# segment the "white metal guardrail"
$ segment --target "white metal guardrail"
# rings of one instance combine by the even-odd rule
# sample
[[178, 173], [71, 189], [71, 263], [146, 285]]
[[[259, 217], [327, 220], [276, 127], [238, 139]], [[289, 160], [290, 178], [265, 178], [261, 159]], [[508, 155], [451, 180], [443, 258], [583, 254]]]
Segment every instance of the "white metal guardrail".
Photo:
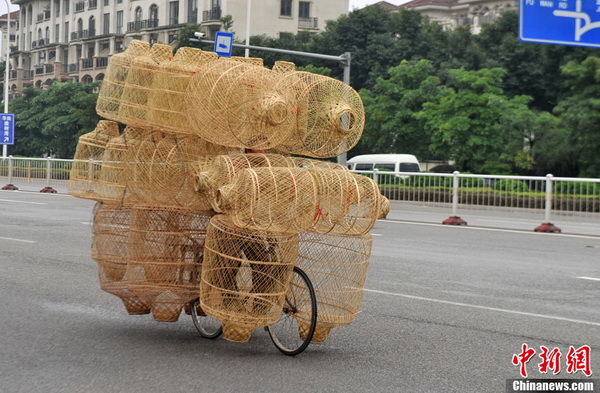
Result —
[[[546, 231], [558, 231], [559, 229], [550, 225], [555, 217], [573, 217], [582, 222], [600, 225], [600, 179], [570, 178], [548, 176], [510, 176], [470, 174], [455, 172], [451, 174], [399, 172], [375, 171], [353, 171], [373, 178], [378, 183], [382, 193], [392, 201], [402, 201], [439, 208], [448, 212], [449, 218], [443, 222], [449, 224], [461, 224], [468, 213], [477, 210], [500, 212], [504, 215], [525, 212], [537, 216], [542, 224], [535, 230]], [[0, 159], [0, 187], [11, 184], [20, 189], [34, 191], [50, 190], [65, 193], [73, 160], [46, 158], [9, 157]]]

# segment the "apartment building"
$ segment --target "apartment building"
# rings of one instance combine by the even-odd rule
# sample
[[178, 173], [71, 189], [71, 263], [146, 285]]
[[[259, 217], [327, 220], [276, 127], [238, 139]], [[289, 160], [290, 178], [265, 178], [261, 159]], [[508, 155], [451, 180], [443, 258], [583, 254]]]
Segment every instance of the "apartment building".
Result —
[[[0, 44], [1, 61], [6, 61], [6, 43], [8, 42], [10, 48], [16, 46], [16, 36], [15, 31], [17, 30], [17, 26], [19, 18], [19, 11], [14, 11], [9, 14], [0, 15], [0, 28], [2, 32], [2, 40]], [[10, 30], [7, 26], [10, 20]]]
[[396, 6], [384, 1], [374, 4], [392, 12], [396, 11], [401, 8], [405, 8], [414, 10], [445, 27], [450, 29], [463, 25], [468, 25], [473, 33], [476, 34], [480, 32], [483, 25], [493, 22], [499, 17], [501, 13], [507, 10], [517, 10], [520, 3], [516, 0], [414, 0], [399, 6]]
[[[247, 0], [12, 0], [13, 4], [20, 5], [20, 14], [16, 24], [14, 47], [11, 53], [9, 95], [16, 96], [24, 88], [30, 86], [44, 88], [55, 81], [78, 81], [86, 83], [103, 79], [110, 56], [123, 50], [132, 39], [139, 39], [154, 43], [163, 43], [176, 46], [178, 30], [186, 24], [199, 24], [204, 32], [210, 37], [224, 28], [223, 17], [230, 14], [233, 24], [229, 30], [235, 32], [236, 39], [245, 40], [247, 16]], [[264, 34], [275, 37], [288, 33], [303, 31], [318, 32], [324, 28], [326, 20], [335, 19], [348, 11], [349, 0], [251, 0], [250, 23], [250, 35]]]

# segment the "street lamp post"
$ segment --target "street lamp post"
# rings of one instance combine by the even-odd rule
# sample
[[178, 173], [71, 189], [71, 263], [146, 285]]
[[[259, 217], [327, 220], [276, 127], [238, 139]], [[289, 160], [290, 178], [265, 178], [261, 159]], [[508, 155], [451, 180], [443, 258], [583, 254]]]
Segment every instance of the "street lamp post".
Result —
[[[10, 53], [10, 9], [8, 0], [4, 0], [7, 8], [7, 27], [6, 42], [4, 42], [6, 49], [5, 69], [4, 92], [4, 113], [8, 113], [8, 109], [9, 99], [8, 95], [9, 79], [9, 73], [10, 63], [9, 59]], [[7, 157], [7, 146], [5, 143], [2, 150], [2, 157], [5, 158]]]
[[[246, 30], [246, 37], [245, 42], [247, 47], [248, 46], [250, 45], [250, 24], [251, 20], [250, 16], [251, 12], [251, 0], [247, 0], [247, 9]], [[249, 56], [249, 48], [245, 48], [245, 57], [248, 58]]]

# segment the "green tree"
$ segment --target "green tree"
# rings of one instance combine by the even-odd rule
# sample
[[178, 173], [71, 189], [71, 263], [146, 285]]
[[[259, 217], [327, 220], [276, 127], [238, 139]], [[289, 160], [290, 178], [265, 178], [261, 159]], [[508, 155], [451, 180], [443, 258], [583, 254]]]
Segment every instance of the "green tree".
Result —
[[535, 114], [527, 107], [531, 97], [523, 96], [508, 98], [500, 87], [506, 72], [502, 68], [467, 71], [461, 69], [449, 71], [447, 84], [436, 101], [425, 103], [422, 110], [417, 114], [417, 118], [424, 120], [425, 130], [431, 133], [431, 150], [443, 158], [455, 160], [458, 170], [482, 173], [511, 173], [515, 168], [530, 169], [531, 161], [524, 156], [525, 133], [535, 135], [536, 131], [529, 127], [535, 124]]
[[600, 57], [591, 56], [581, 62], [571, 61], [561, 69], [569, 87], [570, 95], [562, 99], [553, 111], [562, 119], [564, 125], [570, 130], [568, 141], [569, 145], [573, 146], [581, 176], [600, 177]]
[[15, 114], [16, 120], [15, 137], [16, 143], [12, 154], [24, 155], [33, 157], [48, 154], [60, 158], [73, 158], [79, 136], [94, 129], [99, 119], [95, 109], [98, 93], [99, 83], [85, 84], [67, 82], [65, 83], [54, 83], [46, 90], [41, 91], [33, 88], [25, 89], [22, 96], [11, 101], [11, 109]]
[[177, 40], [177, 44], [176, 49], [183, 47], [204, 48], [208, 47], [197, 42], [191, 41], [191, 39], [196, 39], [194, 32], [202, 32], [200, 25], [194, 24], [189, 24], [184, 26], [179, 30]]
[[386, 79], [380, 77], [372, 90], [362, 89], [360, 93], [365, 106], [366, 116], [366, 123], [364, 132], [361, 140], [353, 152], [357, 154], [368, 153], [407, 153], [414, 154], [421, 159], [430, 158], [429, 145], [431, 134], [425, 130], [424, 125], [425, 119], [414, 116], [422, 109], [424, 103], [434, 101], [440, 92], [440, 80], [435, 74], [435, 69], [430, 61], [423, 60], [416, 62], [402, 61], [399, 65], [390, 69], [390, 77]]

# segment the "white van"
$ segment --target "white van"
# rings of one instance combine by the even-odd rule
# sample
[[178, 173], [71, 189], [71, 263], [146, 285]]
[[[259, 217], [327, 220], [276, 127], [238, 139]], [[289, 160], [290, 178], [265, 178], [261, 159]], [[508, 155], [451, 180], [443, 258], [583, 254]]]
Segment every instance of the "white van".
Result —
[[355, 156], [347, 161], [348, 168], [351, 170], [363, 170], [368, 171], [376, 169], [395, 172], [421, 172], [420, 164], [414, 155], [404, 154], [370, 154]]

